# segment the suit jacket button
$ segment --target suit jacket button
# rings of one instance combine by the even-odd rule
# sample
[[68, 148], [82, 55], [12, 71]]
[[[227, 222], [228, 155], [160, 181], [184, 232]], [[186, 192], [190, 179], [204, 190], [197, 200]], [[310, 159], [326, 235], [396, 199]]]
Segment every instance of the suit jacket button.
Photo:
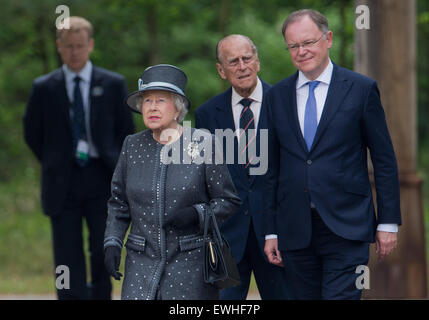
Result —
[[307, 164], [310, 165], [312, 164], [312, 160], [307, 160]]
[[244, 215], [248, 215], [248, 210], [245, 210], [244, 213]]

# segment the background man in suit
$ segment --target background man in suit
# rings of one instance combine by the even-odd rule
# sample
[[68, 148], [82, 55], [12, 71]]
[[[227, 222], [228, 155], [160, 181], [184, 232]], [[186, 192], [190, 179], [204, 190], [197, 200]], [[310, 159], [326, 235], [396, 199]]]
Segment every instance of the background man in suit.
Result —
[[[229, 81], [232, 87], [211, 99], [198, 108], [195, 113], [195, 127], [209, 129], [214, 134], [216, 129], [230, 129], [237, 133], [237, 137], [234, 141], [236, 150], [249, 143], [257, 143], [256, 149], [258, 153], [260, 136], [259, 129], [266, 129], [267, 123], [266, 112], [263, 101], [263, 97], [270, 85], [260, 80], [257, 75], [260, 69], [260, 65], [256, 47], [248, 37], [241, 35], [231, 35], [220, 40], [216, 48], [217, 70], [222, 79]], [[236, 161], [228, 166], [230, 173], [243, 204], [240, 211], [222, 225], [222, 231], [230, 245], [239, 270], [242, 284], [238, 287], [230, 288], [221, 291], [221, 299], [246, 299], [250, 282], [252, 270], [262, 299], [287, 299], [286, 289], [284, 285], [284, 272], [283, 268], [271, 265], [267, 261], [263, 253], [264, 243], [264, 236], [262, 228], [262, 192], [264, 176], [249, 175], [249, 163], [250, 159], [246, 159], [246, 163], [240, 164]], [[239, 128], [246, 130], [250, 128], [258, 130], [255, 139], [249, 136], [250, 132], [242, 137], [247, 137], [247, 142], [238, 141]]]
[[[44, 213], [50, 217], [52, 226], [55, 266], [64, 265], [68, 267], [70, 272], [70, 289], [57, 289], [58, 299], [111, 299], [111, 285], [109, 276], [104, 268], [103, 241], [111, 179], [125, 136], [135, 131], [131, 114], [124, 103], [127, 92], [127, 88], [123, 77], [115, 73], [93, 66], [89, 59], [94, 46], [92, 25], [85, 19], [78, 17], [69, 17], [70, 29], [57, 30], [57, 48], [63, 62], [63, 66], [49, 74], [41, 76], [34, 81], [32, 91], [24, 118], [24, 134], [26, 142], [41, 163], [42, 169], [42, 204]], [[82, 234], [82, 222], [84, 216], [89, 232], [89, 243], [91, 267], [91, 285], [87, 286]]]
[[[375, 241], [379, 258], [386, 256], [396, 247], [398, 226], [401, 222], [398, 175], [396, 159], [384, 115], [376, 82], [364, 76], [340, 67], [332, 63], [329, 56], [333, 35], [324, 16], [314, 10], [303, 10], [292, 13], [283, 24], [283, 33], [292, 60], [299, 72], [275, 84], [267, 95], [269, 138], [269, 167], [267, 178], [266, 234], [275, 234], [279, 238], [266, 240], [265, 250], [270, 262], [279, 265], [284, 263], [287, 277], [296, 299], [360, 299], [361, 292], [356, 285], [356, 266], [367, 264], [369, 257], [369, 243]], [[376, 219], [367, 167], [367, 151], [369, 149], [374, 170], [378, 214]]]

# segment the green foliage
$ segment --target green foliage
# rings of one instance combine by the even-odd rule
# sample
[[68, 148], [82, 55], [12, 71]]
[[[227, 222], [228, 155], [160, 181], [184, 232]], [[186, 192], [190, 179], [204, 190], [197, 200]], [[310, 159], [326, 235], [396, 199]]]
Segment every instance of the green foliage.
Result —
[[[47, 217], [40, 212], [39, 191], [38, 184], [33, 182], [39, 179], [39, 172], [32, 167], [22, 168], [20, 175], [10, 182], [0, 184], [0, 205], [2, 209], [1, 216], [2, 222], [0, 226], [0, 278], [0, 293], [24, 293], [30, 290], [35, 293], [52, 291], [54, 287], [53, 278], [54, 273], [52, 259], [50, 226]], [[29, 284], [36, 285], [30, 288]]]
[[[333, 31], [347, 29], [347, 39], [335, 43], [332, 53], [334, 61], [344, 53], [347, 57], [346, 65], [351, 67], [353, 56], [352, 40], [353, 32], [353, 11], [351, 7], [352, 0], [332, 1], [290, 1], [285, 5], [284, 1], [274, 0], [261, 2], [254, 0], [239, 1], [223, 0], [219, 2], [208, 0], [193, 1], [189, 0], [143, 0], [131, 1], [109, 0], [88, 1], [78, 0], [50, 0], [13, 2], [1, 0], [0, 19], [5, 22], [0, 38], [0, 44], [4, 53], [0, 62], [0, 106], [5, 112], [0, 112], [0, 125], [7, 134], [0, 136], [0, 146], [3, 151], [0, 156], [0, 179], [7, 182], [20, 172], [21, 168], [37, 165], [23, 142], [21, 123], [32, 82], [36, 77], [51, 71], [60, 65], [55, 43], [55, 23], [58, 15], [54, 9], [59, 5], [69, 5], [71, 15], [80, 15], [89, 19], [94, 27], [95, 49], [90, 59], [97, 65], [119, 72], [126, 77], [130, 92], [137, 88], [137, 80], [146, 67], [156, 63], [166, 63], [178, 65], [187, 73], [189, 80], [187, 91], [192, 103], [192, 109], [187, 119], [193, 120], [193, 111], [206, 100], [227, 88], [228, 84], [219, 78], [215, 65], [215, 45], [225, 34], [242, 33], [252, 38], [258, 47], [261, 64], [260, 76], [267, 82], [274, 83], [295, 72], [287, 52], [280, 30], [284, 19], [293, 10], [304, 7], [314, 7], [325, 12], [331, 22]], [[348, 5], [347, 26], [339, 26], [338, 10], [334, 7], [326, 10], [326, 6], [336, 2]], [[142, 129], [141, 119], [136, 115], [137, 128]]]

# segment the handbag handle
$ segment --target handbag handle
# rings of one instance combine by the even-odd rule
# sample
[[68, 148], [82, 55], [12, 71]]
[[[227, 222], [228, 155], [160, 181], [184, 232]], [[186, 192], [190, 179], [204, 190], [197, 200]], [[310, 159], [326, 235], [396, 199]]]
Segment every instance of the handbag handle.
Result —
[[214, 238], [215, 237], [216, 237], [218, 242], [223, 246], [223, 243], [220, 231], [214, 214], [211, 208], [207, 206], [205, 206], [204, 211], [205, 211], [204, 226], [204, 239], [206, 240], [208, 235], [210, 219], [212, 223], [212, 228], [211, 232]]

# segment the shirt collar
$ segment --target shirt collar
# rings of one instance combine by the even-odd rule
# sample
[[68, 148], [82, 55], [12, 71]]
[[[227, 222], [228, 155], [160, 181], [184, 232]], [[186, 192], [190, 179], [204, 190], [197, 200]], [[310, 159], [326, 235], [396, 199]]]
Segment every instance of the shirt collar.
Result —
[[73, 81], [76, 76], [78, 76], [85, 82], [90, 83], [92, 70], [92, 65], [91, 61], [88, 61], [84, 67], [78, 73], [74, 72], [68, 68], [66, 64], [62, 64], [64, 65], [62, 67], [67, 81]]
[[[254, 101], [256, 101], [262, 103], [263, 91], [262, 84], [258, 76], [257, 80], [257, 84], [255, 88], [251, 94], [248, 98]], [[244, 98], [238, 94], [234, 88], [232, 88], [232, 96], [231, 101], [232, 107], [233, 107], [239, 104], [239, 102]]]
[[[331, 60], [329, 58], [329, 62], [328, 65], [315, 81], [319, 81], [328, 85], [330, 84], [332, 76], [333, 70], [333, 64]], [[306, 77], [302, 71], [299, 71], [298, 80], [296, 86], [297, 90], [311, 81]]]

